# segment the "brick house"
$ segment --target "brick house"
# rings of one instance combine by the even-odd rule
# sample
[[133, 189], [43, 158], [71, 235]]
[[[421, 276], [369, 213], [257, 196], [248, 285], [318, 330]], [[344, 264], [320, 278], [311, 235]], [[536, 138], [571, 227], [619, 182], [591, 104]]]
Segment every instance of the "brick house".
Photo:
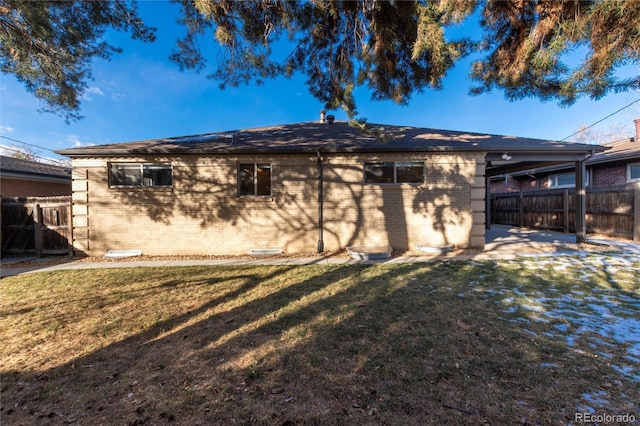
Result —
[[65, 167], [25, 160], [15, 158], [6, 156], [0, 156], [0, 197], [42, 197], [71, 195], [71, 170]]
[[[585, 182], [587, 187], [640, 184], [640, 119], [635, 119], [635, 137], [603, 144], [609, 149], [603, 152], [596, 153], [586, 160], [585, 165], [586, 169]], [[532, 191], [561, 188], [575, 188], [574, 169], [574, 163], [556, 165], [536, 168], [493, 177], [491, 183], [491, 193], [499, 193], [525, 191]]]
[[73, 169], [73, 220], [75, 249], [93, 255], [112, 250], [138, 250], [147, 255], [238, 254], [254, 249], [277, 248], [286, 253], [303, 253], [341, 250], [350, 245], [389, 246], [398, 250], [412, 249], [418, 245], [468, 247], [483, 247], [485, 240], [485, 202], [486, 176], [501, 171], [489, 161], [499, 159], [508, 150], [514, 161], [580, 161], [593, 151], [602, 151], [603, 147], [491, 135], [397, 126], [359, 125], [322, 121], [62, 150], [57, 153], [71, 157]]

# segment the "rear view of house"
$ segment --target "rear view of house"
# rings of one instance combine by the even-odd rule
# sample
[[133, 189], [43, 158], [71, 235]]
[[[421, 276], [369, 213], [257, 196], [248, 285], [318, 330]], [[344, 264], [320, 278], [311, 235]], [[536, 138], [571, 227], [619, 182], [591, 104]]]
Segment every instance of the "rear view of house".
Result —
[[343, 122], [312, 122], [218, 133], [69, 149], [58, 152], [71, 157], [73, 166], [73, 213], [75, 249], [89, 254], [102, 254], [109, 250], [137, 250], [149, 255], [238, 254], [254, 249], [276, 248], [290, 254], [341, 250], [350, 245], [390, 246], [398, 251], [423, 246], [483, 247], [485, 227], [485, 180], [488, 153], [545, 153], [554, 148], [568, 158], [584, 158], [595, 147], [548, 141], [399, 126], [353, 125]]

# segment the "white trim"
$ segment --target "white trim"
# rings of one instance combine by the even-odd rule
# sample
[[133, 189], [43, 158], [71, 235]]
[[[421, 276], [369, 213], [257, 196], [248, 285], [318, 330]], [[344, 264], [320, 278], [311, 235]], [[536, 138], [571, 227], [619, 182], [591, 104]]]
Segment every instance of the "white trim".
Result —
[[[564, 173], [559, 173], [548, 175], [547, 180], [548, 178], [548, 188], [575, 188], [575, 172], [566, 172]], [[574, 182], [570, 184], [557, 185], [558, 177], [563, 175], [570, 175], [574, 177]], [[584, 173], [585, 182], [585, 186], [590, 186], [591, 176], [591, 172]]]
[[631, 175], [631, 171], [632, 167], [639, 167], [640, 169], [640, 163], [631, 163], [627, 164], [627, 175], [626, 173], [627, 182], [636, 182], [640, 181], [640, 176], [637, 178], [632, 178]]

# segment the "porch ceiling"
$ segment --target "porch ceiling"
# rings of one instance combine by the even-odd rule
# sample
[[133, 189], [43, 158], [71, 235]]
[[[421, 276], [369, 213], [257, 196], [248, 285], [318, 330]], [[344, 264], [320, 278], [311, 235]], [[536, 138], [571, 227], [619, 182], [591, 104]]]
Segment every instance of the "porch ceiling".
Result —
[[586, 160], [595, 150], [592, 152], [521, 152], [511, 154], [507, 152], [502, 153], [496, 152], [491, 152], [486, 155], [487, 165], [485, 175], [489, 177], [533, 169]]

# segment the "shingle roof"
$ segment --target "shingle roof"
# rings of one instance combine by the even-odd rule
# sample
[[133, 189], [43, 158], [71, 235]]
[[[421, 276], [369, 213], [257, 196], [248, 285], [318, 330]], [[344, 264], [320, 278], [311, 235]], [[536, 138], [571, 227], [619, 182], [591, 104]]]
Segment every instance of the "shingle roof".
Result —
[[19, 159], [6, 156], [0, 156], [0, 170], [3, 176], [10, 174], [13, 176], [31, 176], [46, 177], [71, 179], [71, 169], [60, 166]]
[[67, 149], [55, 151], [60, 154], [70, 156], [96, 156], [160, 154], [228, 154], [273, 153], [305, 153], [312, 152], [335, 153], [397, 152], [460, 151], [508, 151], [547, 152], [551, 150], [561, 150], [565, 152], [600, 152], [606, 148], [600, 146], [507, 136], [403, 126], [370, 124], [364, 127], [353, 126], [346, 122], [338, 121], [332, 124], [310, 122], [188, 136], [155, 139], [142, 141]]
[[606, 162], [610, 162], [623, 160], [636, 159], [640, 160], [640, 140], [629, 139], [624, 141], [608, 143], [604, 146], [611, 148], [604, 152], [597, 153], [587, 161], [587, 164], [596, 164]]

